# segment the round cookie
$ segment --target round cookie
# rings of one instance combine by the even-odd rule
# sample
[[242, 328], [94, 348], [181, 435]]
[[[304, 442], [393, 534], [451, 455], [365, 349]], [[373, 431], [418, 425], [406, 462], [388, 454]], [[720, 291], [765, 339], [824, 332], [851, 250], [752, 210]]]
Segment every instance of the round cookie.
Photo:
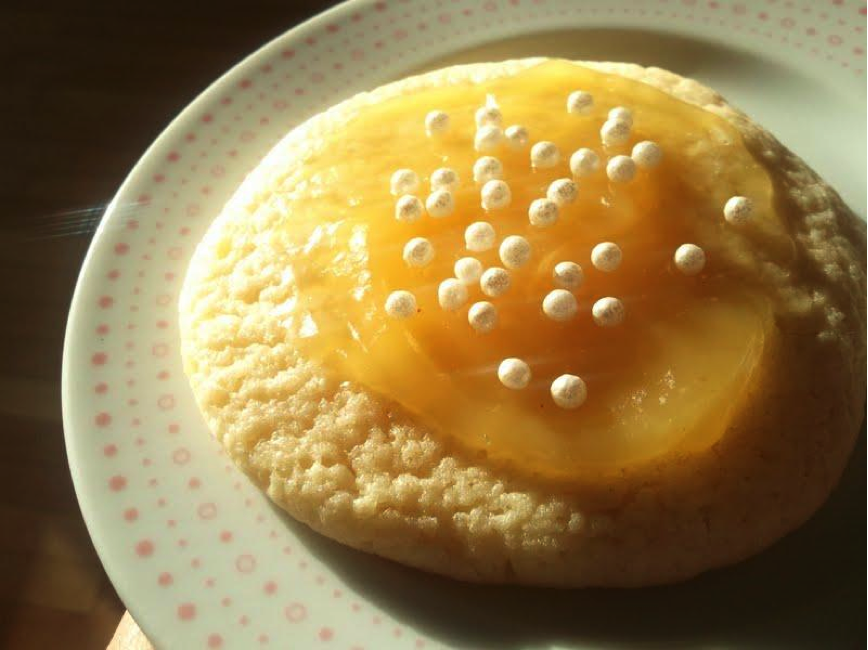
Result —
[[253, 218], [290, 171], [316, 152], [327, 137], [366, 105], [427, 88], [511, 76], [542, 61], [531, 59], [499, 63], [458, 66], [399, 81], [350, 99], [303, 123], [276, 146], [231, 199], [195, 252], [181, 295], [181, 339], [185, 368], [205, 419], [234, 462], [296, 519], [345, 544], [420, 568], [466, 580], [566, 586], [636, 586], [679, 580], [754, 554], [802, 523], [823, 503], [844, 469], [863, 417], [865, 364], [865, 230], [838, 195], [797, 157], [709, 88], [664, 70], [614, 63], [575, 63], [644, 82], [720, 116], [738, 128], [748, 149], [775, 173], [776, 190], [798, 209], [786, 213], [800, 276], [811, 278], [809, 287], [790, 285], [788, 270], [770, 264], [758, 268], [777, 289], [776, 335], [752, 381], [751, 389], [724, 436], [706, 450], [689, 455], [668, 454], [628, 465], [605, 480], [555, 484], [471, 457], [394, 402], [327, 372], [316, 361], [304, 357], [282, 332], [274, 286], [292, 291], [292, 282], [257, 244], [260, 234], [278, 226], [285, 215]]

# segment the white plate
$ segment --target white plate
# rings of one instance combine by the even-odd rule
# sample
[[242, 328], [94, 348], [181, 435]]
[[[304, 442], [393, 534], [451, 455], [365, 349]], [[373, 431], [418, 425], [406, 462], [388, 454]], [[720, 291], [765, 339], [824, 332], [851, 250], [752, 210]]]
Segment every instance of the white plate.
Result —
[[344, 4], [285, 34], [236, 66], [193, 102], [145, 153], [108, 208], [85, 261], [70, 312], [63, 367], [64, 419], [70, 463], [83, 513], [104, 566], [134, 616], [158, 647], [187, 648], [272, 646], [353, 648], [488, 647], [606, 647], [639, 643], [758, 646], [838, 645], [859, 635], [865, 538], [849, 534], [853, 516], [864, 531], [864, 449], [833, 500], [810, 525], [755, 560], [677, 587], [629, 592], [595, 591], [572, 592], [472, 587], [434, 578], [338, 546], [287, 520], [225, 459], [203, 424], [181, 370], [176, 323], [177, 292], [193, 247], [241, 179], [285, 132], [302, 119], [362, 89], [445, 62], [496, 59], [539, 54], [657, 64], [710, 83], [768, 127], [830, 180], [861, 215], [866, 208], [864, 0], [733, 2], [729, 0], [563, 1], [553, 0], [396, 0]]

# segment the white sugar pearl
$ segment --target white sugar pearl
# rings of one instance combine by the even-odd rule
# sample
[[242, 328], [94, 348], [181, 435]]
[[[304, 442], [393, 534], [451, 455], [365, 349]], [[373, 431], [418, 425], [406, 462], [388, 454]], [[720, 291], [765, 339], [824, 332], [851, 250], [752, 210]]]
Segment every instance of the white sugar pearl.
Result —
[[454, 210], [454, 198], [450, 191], [443, 189], [439, 189], [434, 191], [427, 197], [425, 206], [429, 215], [436, 218], [446, 217], [452, 214]]
[[599, 156], [593, 150], [586, 148], [581, 148], [572, 154], [570, 161], [570, 168], [573, 175], [578, 178], [587, 176], [593, 173], [599, 169], [600, 163]]
[[626, 143], [630, 136], [630, 126], [625, 122], [619, 121], [607, 120], [601, 128], [600, 133], [601, 140], [605, 146], [610, 147]]
[[553, 273], [553, 279], [556, 285], [564, 289], [573, 290], [579, 287], [583, 283], [584, 277], [583, 271], [580, 265], [574, 262], [568, 261], [563, 261], [554, 266]]
[[726, 203], [724, 209], [724, 216], [727, 222], [734, 225], [741, 225], [750, 221], [754, 211], [754, 202], [749, 198], [741, 196], [732, 196]]
[[420, 237], [416, 237], [409, 240], [405, 245], [403, 251], [403, 259], [410, 267], [423, 267], [430, 263], [434, 257], [434, 247], [428, 239]]
[[397, 319], [405, 319], [415, 315], [417, 309], [415, 296], [411, 292], [404, 290], [399, 290], [391, 293], [387, 298], [385, 304], [385, 310], [388, 316]]
[[505, 130], [505, 135], [508, 145], [514, 150], [520, 150], [527, 146], [529, 139], [529, 133], [527, 128], [521, 125], [512, 125]]
[[490, 297], [499, 297], [508, 291], [511, 285], [511, 280], [508, 271], [499, 267], [491, 267], [482, 274], [480, 281], [480, 287], [483, 293]]
[[496, 235], [494, 227], [489, 222], [474, 222], [467, 227], [465, 231], [465, 243], [467, 250], [475, 252], [481, 252], [489, 250], [495, 246]]
[[403, 195], [397, 201], [395, 207], [395, 218], [400, 221], [411, 223], [416, 221], [423, 215], [424, 211], [422, 203], [418, 197], [411, 195]]
[[460, 281], [454, 278], [449, 278], [440, 283], [438, 290], [438, 300], [440, 305], [444, 310], [451, 311], [457, 310], [468, 300], [468, 291], [466, 286]]
[[625, 317], [625, 309], [623, 304], [619, 299], [612, 297], [606, 297], [596, 301], [592, 308], [592, 316], [594, 321], [598, 326], [605, 327], [613, 327], [621, 324]]
[[624, 107], [619, 106], [611, 109], [608, 114], [608, 120], [617, 122], [618, 121], [626, 123], [628, 127], [632, 127], [633, 123], [633, 116], [631, 111]]
[[705, 266], [706, 261], [706, 257], [702, 248], [690, 243], [679, 246], [676, 250], [673, 257], [674, 264], [679, 271], [685, 275], [691, 276], [700, 273]]
[[594, 267], [603, 272], [612, 272], [618, 269], [622, 260], [622, 254], [621, 250], [616, 244], [609, 242], [605, 242], [596, 245], [592, 250], [591, 255], [591, 260]]
[[560, 153], [558, 148], [554, 143], [547, 141], [541, 141], [532, 146], [530, 154], [532, 167], [537, 168], [550, 168], [556, 165], [560, 159]]
[[499, 250], [499, 256], [505, 267], [509, 269], [517, 269], [523, 267], [530, 260], [531, 254], [531, 246], [527, 239], [518, 235], [512, 235], [505, 238], [501, 244]]
[[578, 310], [578, 306], [577, 301], [574, 295], [568, 291], [563, 289], [555, 289], [547, 294], [543, 300], [542, 307], [544, 314], [549, 318], [555, 321], [564, 322], [574, 318]]
[[568, 374], [564, 374], [555, 379], [552, 383], [550, 390], [554, 403], [561, 408], [568, 409], [574, 409], [579, 407], [586, 401], [587, 395], [587, 388], [585, 383], [580, 377]]
[[429, 137], [432, 136], [441, 135], [447, 132], [450, 126], [450, 117], [446, 112], [435, 110], [430, 112], [426, 115], [425, 122], [426, 132]]
[[476, 132], [474, 140], [474, 146], [477, 151], [482, 152], [490, 152], [495, 150], [504, 140], [504, 134], [501, 128], [493, 125], [487, 125], [479, 128]]
[[432, 190], [444, 189], [451, 192], [456, 190], [460, 181], [458, 175], [452, 168], [439, 168], [432, 173], [430, 179], [430, 186]]
[[624, 155], [618, 155], [610, 159], [607, 164], [606, 170], [608, 178], [613, 182], [622, 183], [631, 181], [635, 176], [636, 170], [636, 166], [632, 158]]
[[583, 91], [574, 91], [567, 97], [567, 111], [572, 114], [580, 114], [582, 115], [590, 113], [593, 107], [594, 102], [593, 97], [590, 93]]
[[399, 169], [393, 173], [390, 179], [390, 190], [393, 195], [397, 196], [414, 193], [419, 187], [419, 179], [416, 173], [409, 169]]
[[508, 184], [501, 180], [489, 180], [483, 186], [481, 190], [481, 204], [484, 210], [489, 210], [500, 209], [508, 206], [511, 202], [511, 192]]
[[547, 198], [545, 199], [536, 199], [532, 201], [529, 207], [528, 214], [529, 222], [534, 226], [540, 228], [550, 227], [557, 222], [559, 214], [558, 204], [552, 200]]
[[578, 195], [578, 187], [576, 183], [570, 179], [564, 178], [553, 181], [549, 186], [546, 194], [548, 199], [554, 202], [561, 207], [575, 202]]
[[521, 359], [515, 358], [507, 358], [501, 362], [498, 368], [498, 377], [501, 383], [507, 388], [515, 390], [519, 390], [524, 388], [529, 384], [531, 377], [531, 371], [529, 365]]
[[497, 158], [490, 156], [483, 156], [476, 160], [473, 167], [473, 178], [476, 183], [483, 184], [490, 180], [498, 180], [503, 178], [503, 165]]
[[475, 121], [477, 127], [488, 126], [492, 126], [501, 127], [503, 118], [500, 110], [497, 106], [487, 105], [489, 106], [480, 107], [475, 113]]
[[497, 324], [498, 320], [498, 314], [496, 308], [492, 303], [485, 301], [481, 301], [473, 304], [468, 311], [468, 322], [477, 332], [484, 333], [490, 332]]
[[478, 259], [471, 257], [466, 257], [458, 259], [454, 266], [454, 276], [466, 285], [472, 285], [478, 283], [483, 272], [483, 265]]
[[633, 147], [631, 156], [637, 166], [650, 169], [656, 167], [662, 161], [662, 151], [656, 143], [651, 141], [643, 141], [638, 143]]

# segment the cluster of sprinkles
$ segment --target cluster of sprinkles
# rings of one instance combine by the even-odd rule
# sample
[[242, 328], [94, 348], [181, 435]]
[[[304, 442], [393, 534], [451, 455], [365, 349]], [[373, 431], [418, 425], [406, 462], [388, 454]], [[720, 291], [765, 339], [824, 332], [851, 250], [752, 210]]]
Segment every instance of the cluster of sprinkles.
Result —
[[[493, 95], [488, 95], [486, 103], [475, 112], [474, 149], [480, 154], [472, 167], [472, 179], [478, 188], [481, 208], [488, 213], [510, 206], [512, 195], [501, 161], [491, 154], [503, 146], [522, 151], [531, 143], [528, 129], [518, 123], [504, 128], [504, 117]], [[455, 312], [463, 308], [469, 300], [469, 288], [478, 285], [483, 296], [495, 300], [509, 291], [512, 282], [510, 273], [528, 264], [533, 254], [529, 240], [521, 235], [511, 234], [503, 237], [497, 250], [502, 266], [485, 267], [481, 261], [471, 255], [456, 260], [453, 269], [454, 276], [443, 280], [437, 287], [437, 299], [442, 310]], [[448, 218], [455, 210], [454, 193], [461, 183], [458, 173], [444, 166], [429, 174], [430, 190], [424, 200], [419, 196], [421, 185], [418, 175], [411, 169], [397, 169], [390, 178], [390, 189], [395, 198], [394, 217], [399, 221], [411, 224], [428, 215], [433, 218]], [[568, 162], [572, 178], [558, 178], [549, 184], [544, 196], [532, 199], [526, 211], [531, 228], [545, 229], [557, 224], [561, 209], [577, 201], [580, 179], [596, 174], [603, 166], [600, 153], [584, 147], [572, 153]], [[553, 288], [541, 300], [542, 315], [556, 322], [565, 323], [577, 317], [579, 304], [574, 292], [583, 285], [585, 272], [576, 261], [559, 261], [552, 270]], [[611, 184], [631, 183], [639, 169], [652, 170], [663, 161], [663, 150], [653, 141], [640, 141], [633, 146], [630, 155], [611, 155], [605, 162], [605, 173]], [[604, 150], [624, 145], [632, 138], [633, 114], [627, 107], [612, 107], [598, 133]], [[576, 409], [586, 401], [589, 392], [582, 377], [564, 373], [550, 383], [551, 400], [562, 409]], [[503, 387], [520, 391], [529, 385], [533, 376], [529, 364], [520, 358], [504, 358], [497, 368], [497, 376]], [[608, 295], [595, 301], [590, 311], [594, 324], [604, 328], [616, 327], [624, 322], [627, 312], [622, 300]], [[490, 221], [477, 221], [465, 227], [464, 242], [467, 252], [480, 253], [497, 248], [498, 234]], [[706, 264], [706, 251], [693, 243], [684, 243], [676, 249], [671, 260], [675, 269], [686, 277], [701, 274]], [[499, 324], [498, 307], [489, 300], [480, 300], [469, 305], [466, 319], [473, 330], [483, 335], [494, 330]], [[604, 273], [617, 273], [624, 254], [615, 242], [601, 242], [594, 246], [589, 259], [594, 268]], [[409, 268], [428, 266], [436, 254], [433, 244], [424, 237], [413, 237], [403, 246], [403, 259]], [[396, 319], [408, 319], [417, 313], [416, 297], [409, 290], [395, 290], [385, 299], [386, 315]], [[755, 209], [752, 199], [733, 195], [723, 206], [724, 221], [736, 227], [750, 223]], [[561, 162], [561, 152], [553, 141], [537, 141], [529, 149], [530, 166], [536, 170], [553, 168]], [[567, 95], [566, 112], [576, 116], [587, 116], [594, 110], [594, 96], [579, 89]], [[443, 136], [452, 127], [449, 114], [435, 109], [425, 116], [425, 132], [431, 139]]]

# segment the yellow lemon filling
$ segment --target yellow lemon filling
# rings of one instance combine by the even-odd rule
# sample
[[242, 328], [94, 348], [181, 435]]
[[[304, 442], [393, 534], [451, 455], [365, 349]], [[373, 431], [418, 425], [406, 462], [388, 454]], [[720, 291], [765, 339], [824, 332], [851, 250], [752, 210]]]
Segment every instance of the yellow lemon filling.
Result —
[[[769, 175], [745, 147], [737, 130], [720, 117], [638, 82], [551, 60], [510, 77], [418, 91], [365, 107], [285, 181], [279, 199], [290, 218], [270, 243], [289, 249], [297, 297], [276, 310], [300, 351], [345, 378], [394, 400], [462, 449], [557, 478], [577, 472], [608, 471], [665, 453], [679, 453], [709, 446], [723, 434], [774, 329], [769, 297], [746, 277], [738, 261], [744, 254], [726, 233], [738, 228], [766, 238], [784, 237]], [[733, 196], [749, 197], [751, 210], [728, 220], [723, 209]], [[567, 387], [563, 375], [581, 378], [581, 396]], [[522, 368], [503, 367], [505, 359], [520, 360]], [[589, 148], [595, 156], [573, 154]]]

